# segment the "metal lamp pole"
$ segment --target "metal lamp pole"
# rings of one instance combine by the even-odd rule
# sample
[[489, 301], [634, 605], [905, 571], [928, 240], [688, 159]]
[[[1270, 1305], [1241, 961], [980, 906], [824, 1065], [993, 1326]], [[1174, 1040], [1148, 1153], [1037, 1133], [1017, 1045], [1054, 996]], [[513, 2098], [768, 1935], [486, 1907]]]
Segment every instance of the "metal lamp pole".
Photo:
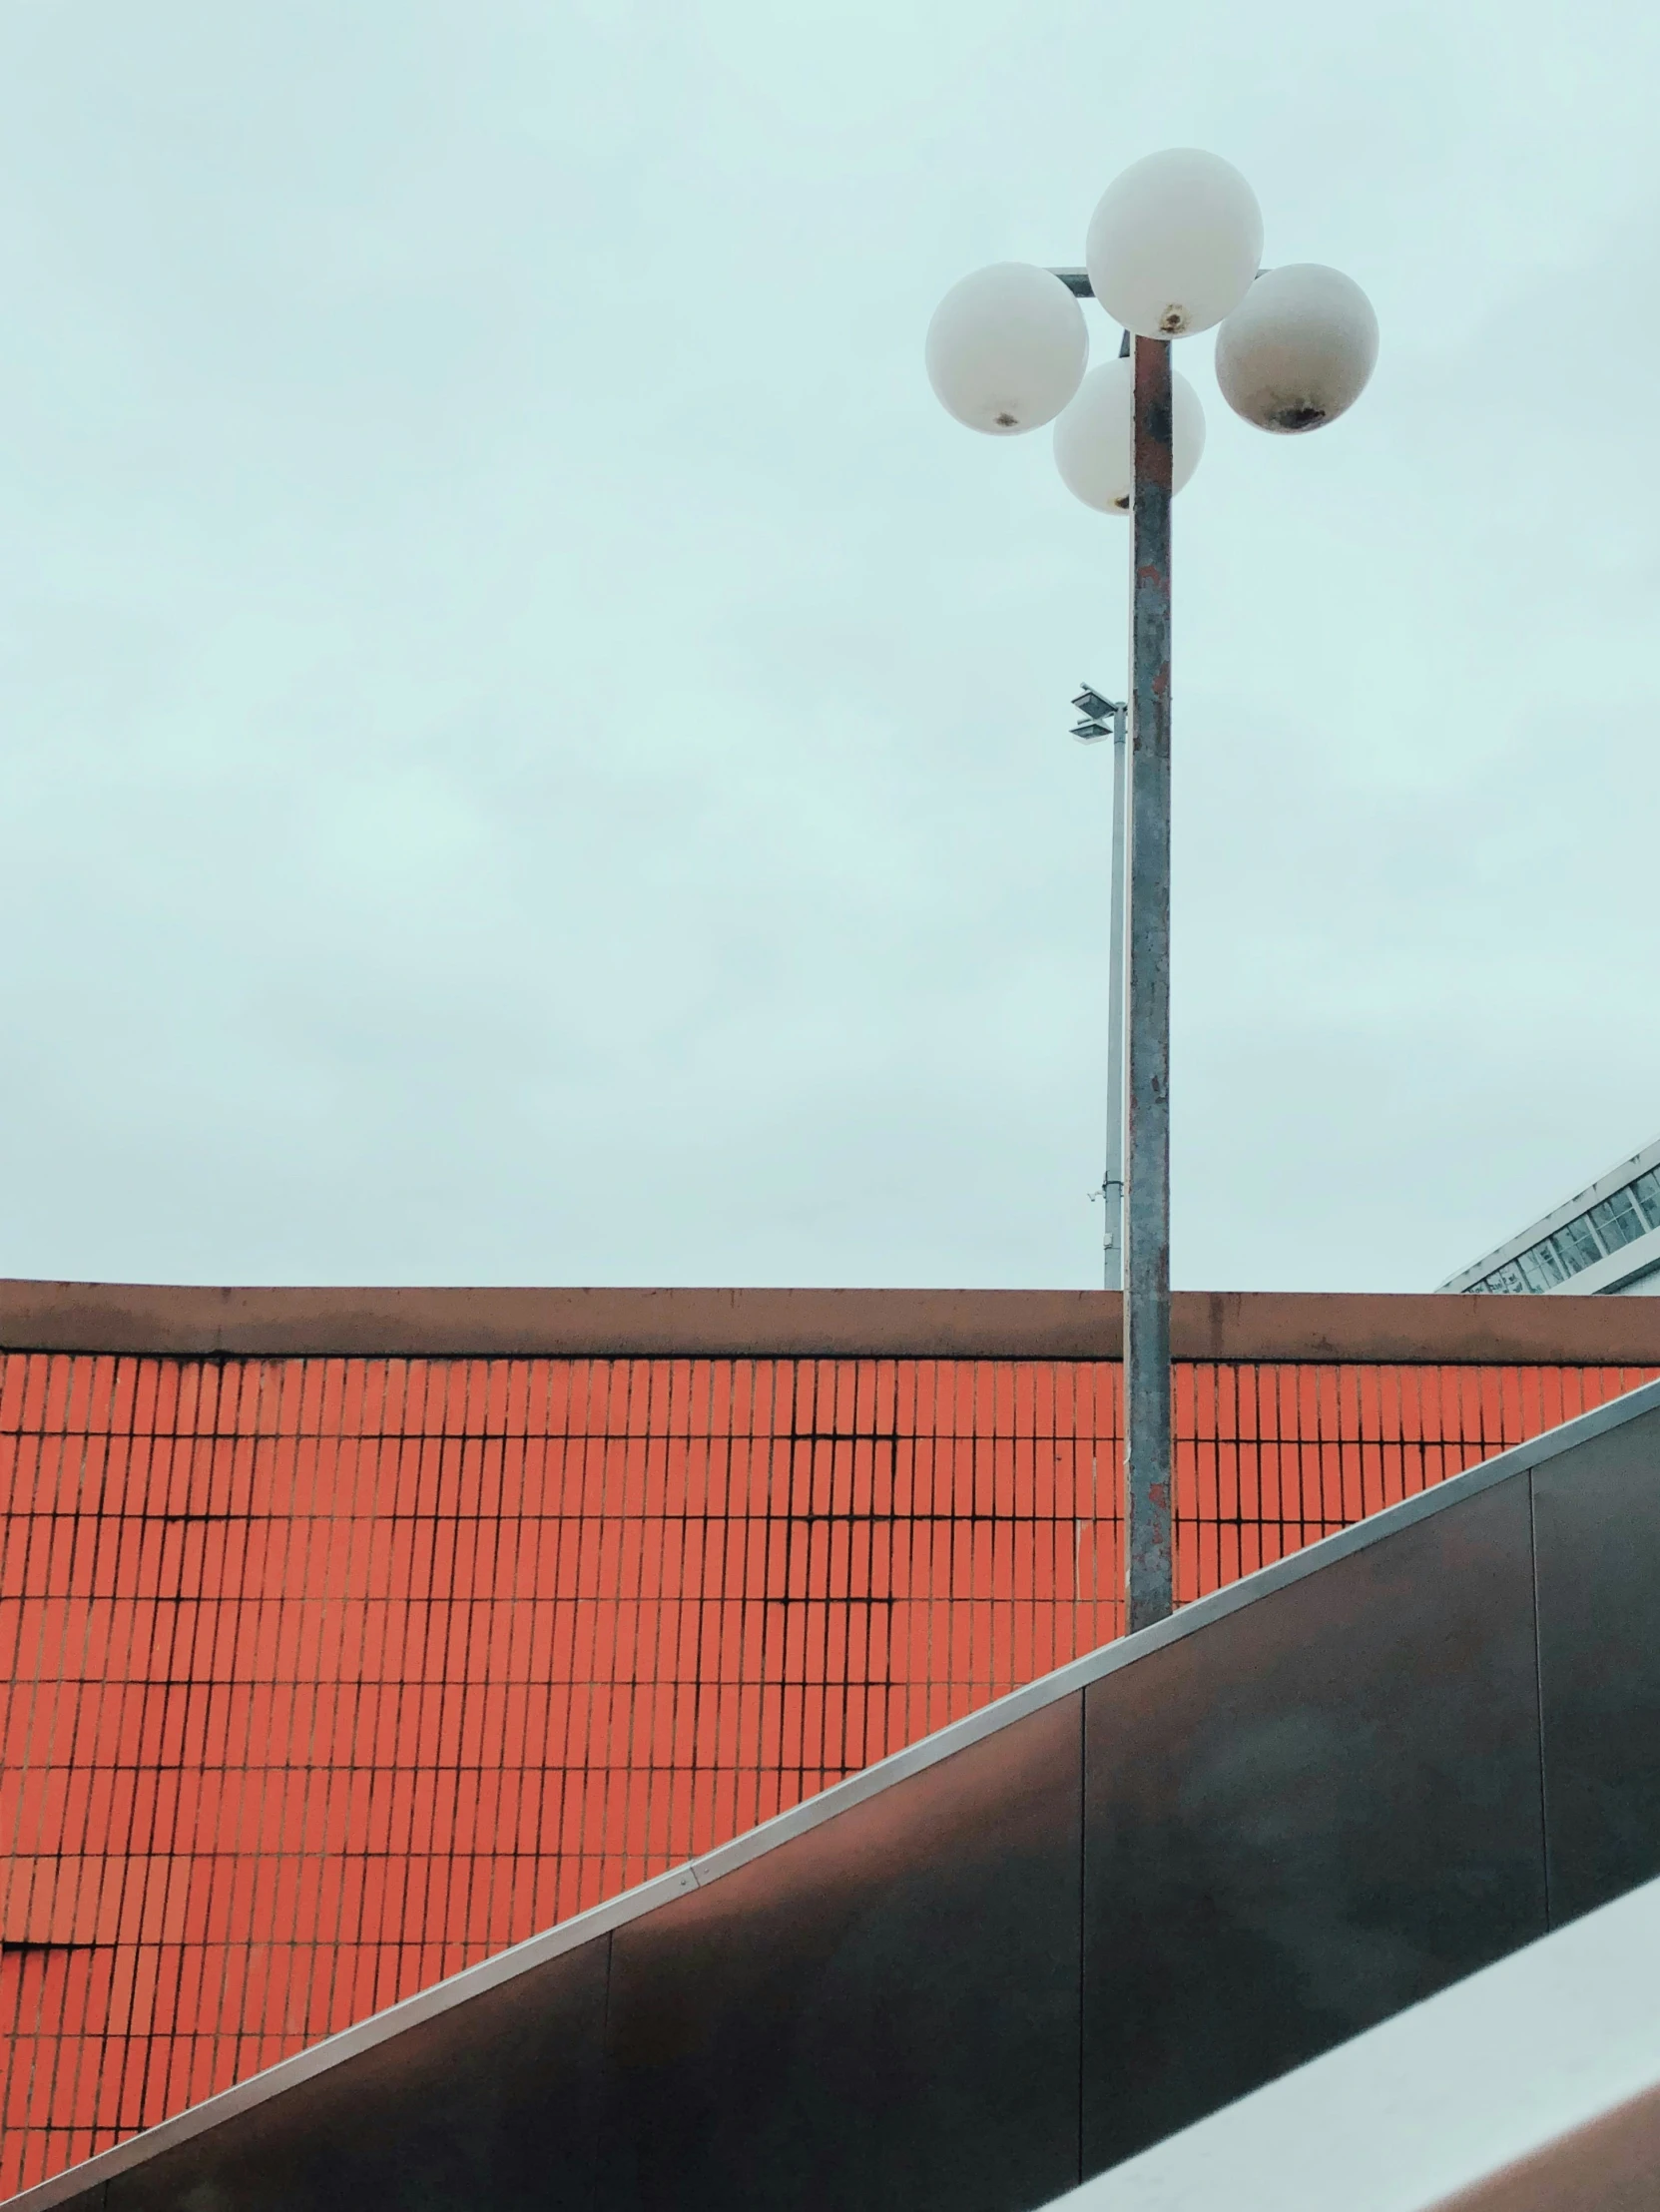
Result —
[[[1133, 1631], [1169, 1616], [1173, 1606], [1169, 1216], [1171, 513], [1173, 465], [1173, 419], [1170, 342], [1126, 334], [1133, 352], [1133, 423], [1130, 757], [1125, 824], [1115, 775], [1112, 883], [1108, 1161], [1102, 1194], [1106, 1212], [1106, 1289], [1123, 1288], [1127, 1630]], [[1085, 271], [1051, 271], [1077, 298], [1094, 290]], [[1109, 706], [1087, 691], [1074, 704], [1099, 717]], [[1120, 1221], [1121, 1264], [1113, 1266], [1115, 1228]], [[1122, 742], [1122, 721], [1114, 716], [1115, 757]], [[1074, 735], [1094, 735], [1101, 725], [1085, 723]]]
[[[1133, 422], [1130, 755], [1127, 802], [1122, 781], [1123, 714], [1086, 687], [1073, 703], [1090, 718], [1073, 730], [1085, 742], [1107, 735], [1109, 715], [1115, 744], [1111, 910], [1107, 1169], [1101, 1193], [1106, 1210], [1104, 1287], [1124, 1290], [1126, 1603], [1129, 1632], [1169, 1616], [1173, 1604], [1169, 1214], [1171, 515], [1173, 455], [1170, 343], [1139, 336], [1133, 340]], [[1086, 272], [1053, 271], [1077, 297], [1092, 293]]]
[[1127, 915], [1128, 961], [1124, 1343], [1126, 1465], [1127, 1628], [1130, 1633], [1168, 1616], [1173, 1607], [1169, 1172], [1171, 751], [1171, 595], [1172, 391], [1169, 341], [1137, 336], [1134, 345], [1129, 851]]
[[1125, 860], [1127, 704], [1108, 701], [1086, 684], [1072, 702], [1085, 718], [1073, 727], [1072, 736], [1088, 746], [1111, 736], [1113, 746], [1111, 811], [1107, 1102], [1103, 1184], [1096, 1194], [1104, 1202], [1103, 1287], [1110, 1292], [1123, 1290]]

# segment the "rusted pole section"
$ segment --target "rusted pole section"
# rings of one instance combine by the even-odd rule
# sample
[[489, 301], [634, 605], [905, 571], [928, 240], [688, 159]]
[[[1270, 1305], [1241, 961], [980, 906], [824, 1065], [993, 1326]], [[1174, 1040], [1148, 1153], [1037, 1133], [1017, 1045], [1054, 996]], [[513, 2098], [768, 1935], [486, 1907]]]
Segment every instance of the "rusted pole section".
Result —
[[1138, 336], [1134, 340], [1134, 476], [1132, 514], [1131, 760], [1128, 922], [1127, 1107], [1124, 1324], [1125, 1328], [1127, 1626], [1130, 1633], [1168, 1616], [1173, 1604], [1169, 1183], [1171, 750], [1170, 746], [1172, 401], [1170, 343]]

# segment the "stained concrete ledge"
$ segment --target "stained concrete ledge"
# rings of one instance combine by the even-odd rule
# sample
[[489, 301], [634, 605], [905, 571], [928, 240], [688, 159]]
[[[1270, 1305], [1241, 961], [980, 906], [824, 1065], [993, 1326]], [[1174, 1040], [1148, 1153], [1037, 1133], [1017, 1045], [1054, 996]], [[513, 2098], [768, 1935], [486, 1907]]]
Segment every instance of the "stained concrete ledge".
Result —
[[[1121, 1350], [1121, 1300], [1116, 1293], [1056, 1291], [775, 1289], [199, 1287], [0, 1281], [0, 1350], [204, 1357], [634, 1357], [1116, 1360]], [[1660, 1367], [1660, 1300], [1578, 1297], [1178, 1292], [1173, 1301], [1173, 1350], [1189, 1361]]]

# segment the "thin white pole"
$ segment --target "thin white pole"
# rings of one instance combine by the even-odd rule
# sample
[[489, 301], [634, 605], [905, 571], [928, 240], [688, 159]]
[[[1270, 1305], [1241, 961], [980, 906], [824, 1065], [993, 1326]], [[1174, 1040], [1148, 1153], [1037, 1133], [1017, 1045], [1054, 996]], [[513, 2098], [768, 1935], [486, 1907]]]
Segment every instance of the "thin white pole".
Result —
[[1102, 1195], [1104, 1214], [1104, 1288], [1111, 1292], [1123, 1289], [1124, 1097], [1125, 1038], [1124, 1017], [1126, 715], [1122, 706], [1114, 711], [1110, 896], [1106, 1161]]

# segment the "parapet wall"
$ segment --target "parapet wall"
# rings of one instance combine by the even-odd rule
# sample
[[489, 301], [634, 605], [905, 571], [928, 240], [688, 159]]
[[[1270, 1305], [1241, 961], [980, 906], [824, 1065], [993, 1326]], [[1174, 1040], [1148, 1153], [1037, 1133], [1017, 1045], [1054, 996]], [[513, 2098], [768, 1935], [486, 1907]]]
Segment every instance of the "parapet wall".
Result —
[[[199, 1290], [0, 1284], [0, 2190], [42, 2177], [402, 1996], [693, 1856], [1120, 1634], [1118, 1301], [1070, 1293]], [[1177, 1300], [1177, 1591], [1186, 1603], [1660, 1375], [1660, 1300], [1179, 1296]]]

